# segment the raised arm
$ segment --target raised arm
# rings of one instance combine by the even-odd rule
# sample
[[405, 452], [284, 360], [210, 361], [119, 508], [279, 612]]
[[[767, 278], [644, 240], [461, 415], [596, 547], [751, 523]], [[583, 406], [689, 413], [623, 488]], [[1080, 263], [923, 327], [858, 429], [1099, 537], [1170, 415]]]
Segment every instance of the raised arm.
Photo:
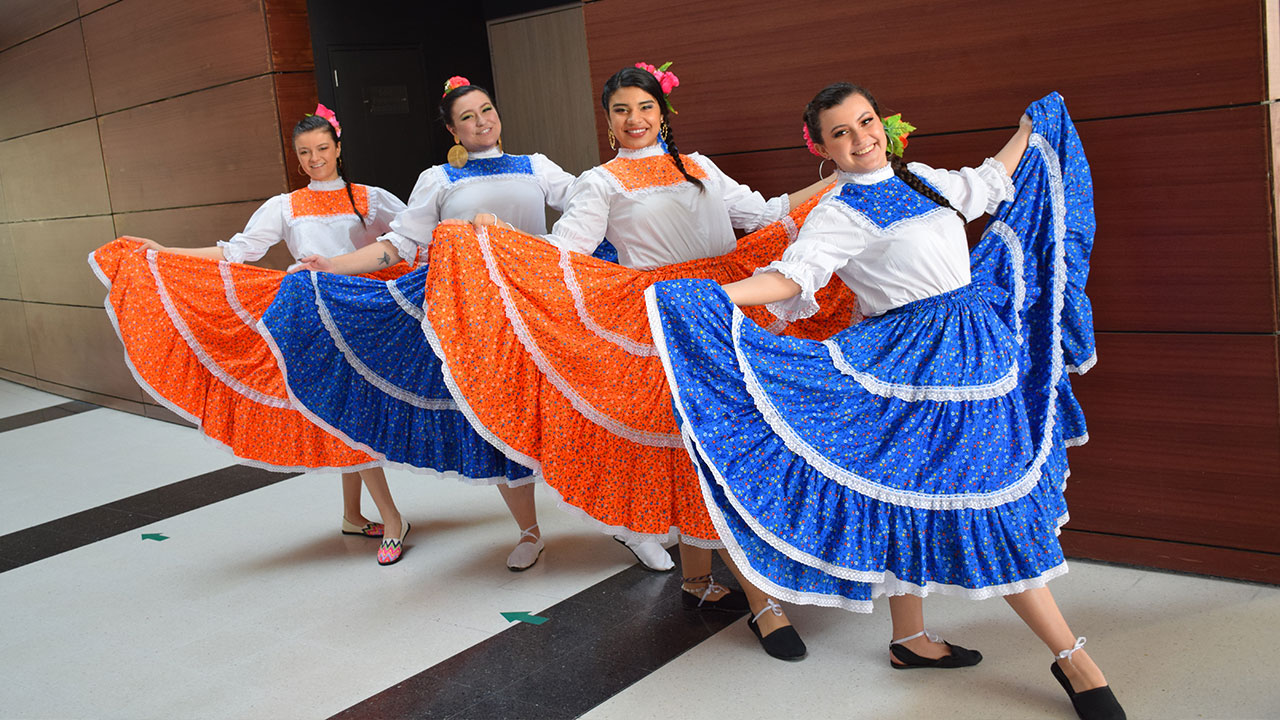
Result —
[[1025, 113], [1020, 119], [1018, 129], [1002, 149], [992, 157], [1005, 166], [1007, 174], [1012, 177], [1017, 168], [1021, 158], [1027, 149], [1033, 126], [1031, 119]]
[[304, 270], [313, 270], [344, 275], [353, 275], [372, 272], [395, 264], [401, 260], [401, 256], [392, 243], [386, 240], [381, 240], [366, 246], [350, 253], [329, 258], [319, 255], [310, 255], [299, 259], [298, 263], [290, 268], [289, 272]]

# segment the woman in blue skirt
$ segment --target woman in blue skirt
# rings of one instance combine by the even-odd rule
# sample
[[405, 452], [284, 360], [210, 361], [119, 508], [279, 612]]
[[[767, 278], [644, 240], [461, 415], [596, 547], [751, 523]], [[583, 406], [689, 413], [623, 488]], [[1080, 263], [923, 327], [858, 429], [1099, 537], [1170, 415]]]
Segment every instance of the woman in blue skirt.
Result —
[[[1086, 371], [1094, 361], [1091, 310], [1084, 289], [1094, 226], [1089, 168], [1060, 96], [1053, 94], [1031, 105], [1009, 144], [979, 167], [950, 172], [901, 162], [899, 130], [887, 134], [878, 107], [867, 90], [843, 82], [823, 89], [805, 109], [805, 127], [815, 152], [836, 162], [839, 186], [816, 207], [783, 258], [742, 281], [719, 287], [706, 281], [669, 281], [649, 290], [650, 319], [711, 516], [738, 565], [759, 586], [783, 600], [870, 612], [872, 597], [888, 594], [893, 624], [890, 661], [894, 668], [958, 667], [977, 663], [981, 656], [925, 633], [920, 599], [932, 591], [978, 598], [1002, 596], [1056, 656], [1051, 668], [1082, 718], [1123, 718], [1123, 710], [1058, 609], [1045, 583], [1067, 571], [1057, 536], [1065, 521], [1066, 448], [1087, 441], [1082, 414], [1072, 394], [1068, 373]], [[835, 275], [857, 294], [863, 320], [823, 342], [772, 335], [747, 319], [735, 306], [767, 304], [782, 319], [802, 318], [817, 312], [814, 294]], [[985, 212], [995, 215], [971, 256], [963, 226]]]

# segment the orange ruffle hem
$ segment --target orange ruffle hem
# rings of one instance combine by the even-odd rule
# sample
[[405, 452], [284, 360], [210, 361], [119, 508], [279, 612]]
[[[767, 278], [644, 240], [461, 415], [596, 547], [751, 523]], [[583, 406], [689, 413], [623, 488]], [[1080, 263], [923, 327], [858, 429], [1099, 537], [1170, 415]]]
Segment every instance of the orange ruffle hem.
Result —
[[[723, 283], [742, 279], [780, 256], [817, 200], [816, 196], [782, 220], [741, 239], [736, 250], [721, 257], [694, 260], [652, 270], [631, 269], [584, 255], [562, 251], [539, 238], [493, 227], [477, 231], [468, 225], [440, 225], [431, 246], [424, 331], [445, 364], [445, 377], [461, 408], [482, 435], [518, 462], [541, 468], [547, 484], [559, 494], [563, 504], [604, 525], [606, 530], [630, 536], [664, 536], [676, 528], [693, 545], [718, 546], [718, 537], [705, 508], [695, 472], [676, 425], [665, 375], [650, 335], [643, 292], [653, 283], [678, 278], [708, 278]], [[756, 322], [793, 336], [824, 339], [848, 326], [856, 310], [856, 299], [843, 283], [830, 283], [819, 295], [820, 314], [789, 325], [775, 318], [762, 307], [744, 309]]]
[[[291, 402], [281, 370], [256, 325], [275, 296], [285, 273], [253, 266], [151, 250], [141, 252], [137, 238], [122, 237], [96, 250], [89, 258], [90, 265], [110, 291], [104, 304], [123, 344], [130, 369], [141, 386], [161, 404], [196, 425], [207, 437], [234, 454], [241, 462], [274, 470], [357, 470], [379, 465], [371, 456], [351, 448], [307, 419]], [[394, 279], [408, 270], [403, 263], [376, 274], [381, 279]]]

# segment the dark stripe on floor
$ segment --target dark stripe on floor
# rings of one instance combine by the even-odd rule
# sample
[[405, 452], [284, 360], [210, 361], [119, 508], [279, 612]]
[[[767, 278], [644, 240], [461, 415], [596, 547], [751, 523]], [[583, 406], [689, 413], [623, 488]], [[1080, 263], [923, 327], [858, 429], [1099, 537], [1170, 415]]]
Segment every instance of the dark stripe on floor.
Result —
[[0, 572], [4, 572], [202, 507], [297, 476], [297, 473], [278, 473], [241, 465], [235, 465], [173, 483], [25, 529], [0, 536]]
[[51, 420], [61, 419], [73, 415], [90, 410], [96, 409], [100, 406], [80, 401], [72, 401], [16, 415], [0, 418], [0, 432], [8, 431], [30, 426]]
[[[526, 720], [577, 718], [741, 618], [740, 614], [684, 610], [681, 601], [681, 573], [679, 565], [670, 573], [656, 574], [636, 565], [536, 614], [549, 619], [543, 625], [518, 624], [333, 716], [338, 719], [389, 718], [515, 719]], [[716, 577], [722, 580], [730, 575], [716, 559]]]

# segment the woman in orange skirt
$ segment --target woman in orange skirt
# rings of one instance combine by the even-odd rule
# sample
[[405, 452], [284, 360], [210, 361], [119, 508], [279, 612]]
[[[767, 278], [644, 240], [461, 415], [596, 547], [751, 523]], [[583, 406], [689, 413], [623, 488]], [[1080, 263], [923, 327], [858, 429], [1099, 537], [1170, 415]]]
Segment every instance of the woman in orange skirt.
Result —
[[[656, 281], [685, 277], [739, 280], [781, 255], [826, 180], [792, 195], [768, 200], [730, 179], [706, 156], [679, 154], [669, 120], [666, 96], [679, 82], [663, 68], [641, 65], [619, 71], [606, 84], [601, 98], [608, 117], [611, 144], [621, 145], [617, 158], [580, 176], [563, 216], [546, 239], [520, 234], [487, 212], [476, 216], [476, 227], [443, 225], [435, 232], [423, 322], [459, 404], [482, 432], [514, 459], [538, 465], [562, 504], [643, 552], [678, 529], [686, 608], [753, 612], [751, 626], [771, 655], [788, 659], [803, 658], [806, 648], [775, 602], [741, 579], [747, 599], [712, 581], [710, 549], [723, 547], [706, 511], [695, 474], [676, 427], [668, 388], [645, 318], [643, 291]], [[854, 307], [852, 294], [835, 287], [822, 314], [793, 327], [768, 321], [764, 310], [756, 318], [775, 329], [821, 338], [847, 326]], [[619, 264], [606, 263], [588, 256], [606, 236], [618, 250]], [[752, 232], [739, 243], [734, 227]]]
[[[293, 140], [300, 171], [311, 179], [306, 188], [271, 198], [252, 215], [244, 231], [210, 248], [169, 248], [147, 239], [121, 238], [93, 252], [88, 261], [110, 292], [105, 304], [125, 348], [127, 361], [138, 383], [163, 405], [200, 428], [204, 435], [245, 463], [274, 470], [340, 470], [343, 478], [343, 533], [383, 539], [378, 552], [379, 564], [392, 564], [400, 558], [408, 523], [403, 523], [379, 462], [327, 433], [295, 408], [270, 348], [254, 327], [276, 295], [283, 273], [241, 264], [261, 258], [274, 243], [284, 241], [295, 258], [317, 253], [335, 254], [352, 251], [374, 241], [405, 206], [397, 197], [380, 188], [348, 183], [342, 176], [340, 130], [333, 113], [322, 105], [295, 126]], [[383, 523], [370, 522], [361, 512], [361, 481], [378, 507]], [[406, 271], [403, 265], [382, 272], [388, 279]]]

